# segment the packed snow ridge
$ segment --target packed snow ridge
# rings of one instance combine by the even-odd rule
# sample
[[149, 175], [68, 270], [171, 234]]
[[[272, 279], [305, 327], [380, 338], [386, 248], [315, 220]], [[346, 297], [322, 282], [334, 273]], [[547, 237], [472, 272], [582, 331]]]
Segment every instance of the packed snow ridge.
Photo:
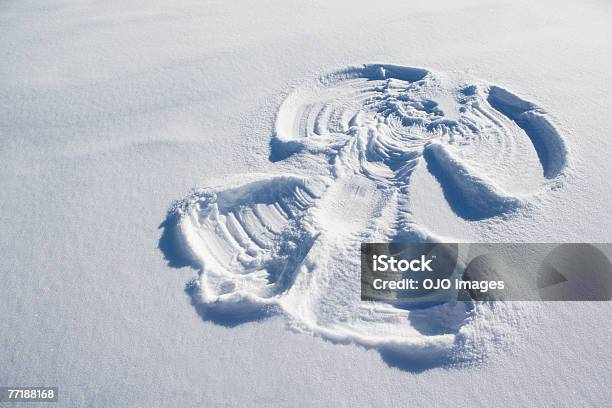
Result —
[[413, 203], [411, 199], [413, 172], [422, 165], [437, 179], [450, 206], [458, 217], [475, 222], [502, 223], [510, 217], [522, 217], [541, 202], [535, 198], [560, 185], [568, 166], [565, 142], [542, 109], [501, 88], [475, 80], [416, 68], [374, 64], [343, 69], [321, 77], [294, 90], [282, 104], [277, 115], [271, 155], [273, 162], [301, 154], [301, 161], [323, 162], [319, 176], [288, 174], [237, 176], [221, 185], [199, 190], [173, 206], [165, 226], [181, 257], [200, 272], [189, 288], [193, 304], [203, 315], [221, 323], [240, 322], [278, 312], [285, 315], [293, 328], [339, 342], [351, 342], [379, 350], [386, 359], [405, 359], [431, 365], [480, 360], [500, 339], [509, 338], [528, 313], [518, 304], [450, 303], [409, 310], [389, 304], [360, 301], [360, 242], [437, 242], [443, 239], [413, 219]]

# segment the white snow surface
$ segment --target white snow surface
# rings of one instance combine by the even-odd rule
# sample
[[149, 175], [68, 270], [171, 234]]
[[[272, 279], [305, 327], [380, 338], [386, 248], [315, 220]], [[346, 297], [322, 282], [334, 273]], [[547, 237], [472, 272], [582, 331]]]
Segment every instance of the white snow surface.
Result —
[[[166, 220], [160, 248], [171, 263], [186, 263], [198, 270], [199, 277], [188, 286], [192, 302], [204, 319], [234, 325], [280, 311], [288, 317], [292, 327], [337, 342], [351, 342], [379, 350], [387, 362], [408, 367], [446, 365], [483, 359], [492, 346], [507, 347], [506, 341], [516, 335], [512, 328], [534, 313], [530, 308], [452, 303], [413, 310], [360, 300], [360, 243], [365, 242], [442, 242], [445, 238], [427, 230], [412, 213], [419, 206], [431, 211], [428, 202], [411, 202], [414, 170], [424, 166], [444, 189], [444, 196], [459, 218], [475, 221], [490, 219], [496, 230], [547, 205], [541, 198], [561, 186], [572, 173], [563, 137], [547, 118], [543, 110], [495, 86], [466, 84], [465, 80], [418, 69], [392, 65], [370, 64], [338, 70], [291, 92], [277, 112], [270, 161], [287, 161], [294, 153], [302, 158], [294, 170], [300, 172], [309, 163], [314, 163], [324, 175], [241, 175], [227, 178], [215, 186], [196, 191], [174, 206]], [[506, 193], [497, 184], [498, 180], [514, 179], [519, 174], [536, 182], [539, 191]]]
[[606, 406], [612, 397], [611, 303], [510, 303], [470, 307], [460, 304], [408, 311], [358, 301], [357, 243], [389, 239], [546, 242], [610, 242], [612, 175], [611, 29], [612, 5], [599, 1], [573, 2], [349, 2], [131, 2], [7, 1], [0, 3], [0, 202], [2, 218], [0, 241], [0, 385], [58, 385], [61, 406], [572, 406]]

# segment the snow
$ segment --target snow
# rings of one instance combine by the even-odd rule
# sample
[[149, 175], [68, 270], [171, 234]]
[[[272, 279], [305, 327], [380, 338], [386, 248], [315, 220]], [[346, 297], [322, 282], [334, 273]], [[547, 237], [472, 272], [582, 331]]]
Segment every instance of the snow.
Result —
[[[414, 235], [484, 241], [609, 242], [611, 183], [610, 55], [610, 5], [605, 2], [394, 2], [381, 7], [371, 2], [267, 2], [256, 7], [250, 2], [19, 2], [0, 5], [0, 174], [2, 226], [0, 272], [0, 385], [58, 385], [61, 406], [330, 406], [409, 405], [604, 406], [611, 399], [610, 303], [521, 303], [480, 305], [468, 313], [454, 308], [412, 311], [405, 326], [391, 310], [384, 321], [375, 311], [356, 315], [337, 298], [354, 290], [342, 255], [351, 257], [350, 239], [395, 234], [393, 218]], [[418, 73], [439, 77], [441, 93], [428, 95], [449, 120], [461, 119], [454, 84], [478, 85], [473, 98], [500, 113], [497, 141], [456, 146], [433, 142], [413, 156], [415, 167], [403, 168], [388, 161], [407, 150], [386, 150], [392, 139], [337, 155], [343, 133], [368, 139], [368, 129], [378, 126], [368, 114], [308, 115], [314, 105], [338, 101], [351, 112], [364, 74], [375, 82], [393, 78], [398, 89], [420, 79]], [[256, 210], [265, 222], [244, 224], [272, 234], [291, 234], [294, 242], [246, 260], [259, 274], [236, 278], [226, 264], [236, 247], [215, 238], [218, 213], [252, 217]], [[313, 255], [290, 286], [282, 279], [270, 287], [262, 270], [312, 244]], [[375, 186], [397, 173], [409, 179], [409, 201], [397, 200], [402, 185], [386, 196]], [[482, 214], [481, 200], [459, 209], [448, 191], [495, 203], [496, 214]], [[275, 203], [288, 198], [301, 212], [292, 217]], [[192, 219], [166, 216], [175, 201]], [[250, 240], [265, 248], [265, 238], [251, 234]], [[213, 242], [218, 250], [212, 251], [196, 246]], [[343, 164], [329, 167], [332, 155]], [[481, 130], [496, 123], [482, 119]], [[312, 290], [330, 285], [341, 290]], [[213, 195], [217, 208], [208, 213]]]

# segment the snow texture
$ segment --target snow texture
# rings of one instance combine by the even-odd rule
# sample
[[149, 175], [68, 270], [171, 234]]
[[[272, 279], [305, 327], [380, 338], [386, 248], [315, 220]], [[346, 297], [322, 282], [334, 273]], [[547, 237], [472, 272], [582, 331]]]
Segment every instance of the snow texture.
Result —
[[[475, 221], [495, 217], [494, 223], [503, 224], [508, 217], [527, 215], [531, 195], [523, 191], [507, 193], [494, 183], [496, 179], [534, 166], [541, 175], [540, 195], [559, 185], [567, 166], [567, 151], [562, 137], [540, 108], [500, 88], [460, 77], [434, 73], [424, 69], [393, 65], [371, 64], [338, 70], [295, 89], [283, 102], [276, 116], [272, 161], [300, 154], [303, 161], [320, 162], [319, 155], [325, 157], [322, 175], [261, 175], [253, 180], [243, 175], [226, 180], [225, 184], [197, 191], [172, 207], [166, 225], [177, 249], [165, 257], [195, 266], [200, 276], [188, 286], [193, 305], [205, 319], [232, 325], [280, 312], [287, 316], [292, 327], [337, 342], [353, 342], [394, 356], [395, 360], [419, 361], [423, 366], [448, 365], [483, 359], [492, 342], [501, 345], [511, 338], [525, 311], [504, 305], [477, 307], [465, 302], [420, 306], [418, 324], [413, 321], [414, 312], [393, 305], [360, 301], [360, 243], [365, 242], [439, 242], [443, 240], [414, 219], [411, 208], [412, 175], [415, 168], [424, 164], [444, 190], [444, 195], [459, 217]], [[471, 167], [460, 155], [463, 149], [471, 149], [475, 162], [493, 156], [497, 163], [486, 171]]]
[[445, 305], [407, 310], [356, 302], [355, 244], [364, 240], [451, 240], [495, 242], [609, 242], [612, 229], [612, 160], [611, 2], [595, 0], [568, 1], [426, 0], [377, 2], [353, 0], [322, 1], [108, 0], [6, 0], [0, 6], [0, 386], [58, 385], [60, 407], [267, 407], [607, 406], [612, 399], [611, 372], [612, 305], [606, 302], [570, 302]]

